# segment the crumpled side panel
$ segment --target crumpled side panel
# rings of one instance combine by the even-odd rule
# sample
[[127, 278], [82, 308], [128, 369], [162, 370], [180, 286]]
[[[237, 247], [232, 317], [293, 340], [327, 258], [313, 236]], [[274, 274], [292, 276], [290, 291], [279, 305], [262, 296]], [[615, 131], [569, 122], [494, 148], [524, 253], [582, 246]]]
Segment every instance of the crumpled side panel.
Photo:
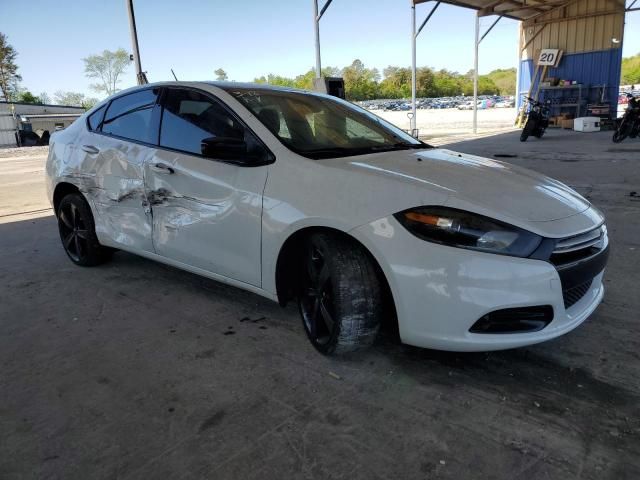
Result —
[[[60, 176], [60, 180], [75, 184], [93, 206], [97, 234], [101, 243], [127, 246], [136, 249], [152, 251], [152, 222], [150, 209], [145, 190], [144, 173], [144, 164], [146, 159], [153, 155], [154, 149], [101, 135], [85, 133], [74, 145], [70, 145]], [[88, 153], [83, 148], [86, 144], [98, 149], [99, 153]]]
[[245, 168], [221, 162], [168, 151], [159, 150], [157, 155], [149, 164], [162, 163], [173, 169], [175, 173], [169, 174], [148, 168], [146, 173], [147, 195], [153, 215], [154, 245], [156, 253], [193, 266], [254, 285], [259, 287], [261, 280], [261, 263], [260, 259], [262, 196], [267, 174], [267, 168]]

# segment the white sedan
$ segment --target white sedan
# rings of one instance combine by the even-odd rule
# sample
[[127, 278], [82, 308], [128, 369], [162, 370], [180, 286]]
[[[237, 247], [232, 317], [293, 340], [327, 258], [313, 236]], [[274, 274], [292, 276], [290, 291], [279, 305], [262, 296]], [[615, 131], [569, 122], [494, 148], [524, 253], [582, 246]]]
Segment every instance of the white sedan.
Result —
[[376, 116], [346, 101], [314, 93], [251, 84], [166, 82], [125, 90], [97, 105], [66, 129], [53, 135], [46, 169], [49, 195], [57, 217], [62, 244], [72, 263], [90, 267], [108, 260], [118, 248], [257, 293], [278, 302], [297, 301], [308, 339], [322, 353], [344, 352], [373, 343], [382, 321], [396, 321], [402, 342], [415, 346], [457, 351], [495, 350], [534, 344], [562, 335], [581, 324], [597, 307], [603, 296], [602, 278], [608, 254], [608, 237], [602, 214], [577, 193], [557, 181], [505, 163], [428, 146]]

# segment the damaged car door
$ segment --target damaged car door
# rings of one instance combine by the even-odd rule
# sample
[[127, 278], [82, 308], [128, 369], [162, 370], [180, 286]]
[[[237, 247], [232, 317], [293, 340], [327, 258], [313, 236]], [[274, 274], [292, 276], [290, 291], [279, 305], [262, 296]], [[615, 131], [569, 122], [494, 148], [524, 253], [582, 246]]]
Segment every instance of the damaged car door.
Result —
[[117, 97], [108, 106], [101, 122], [96, 122], [95, 131], [88, 134], [82, 148], [86, 156], [94, 158], [95, 169], [89, 172], [94, 178], [95, 188], [91, 190], [89, 196], [93, 201], [97, 211], [96, 228], [98, 233], [109, 237], [116, 243], [132, 249], [153, 252], [151, 233], [151, 218], [144, 183], [144, 165], [155, 153], [158, 134], [159, 110], [155, 108], [160, 88], [152, 88]]
[[261, 285], [261, 231], [262, 197], [267, 177], [267, 164], [273, 161], [273, 156], [262, 143], [237, 116], [210, 94], [190, 88], [165, 88], [162, 95], [159, 147], [147, 164], [145, 174], [147, 192], [153, 219], [153, 242], [156, 253], [172, 260], [256, 286]]

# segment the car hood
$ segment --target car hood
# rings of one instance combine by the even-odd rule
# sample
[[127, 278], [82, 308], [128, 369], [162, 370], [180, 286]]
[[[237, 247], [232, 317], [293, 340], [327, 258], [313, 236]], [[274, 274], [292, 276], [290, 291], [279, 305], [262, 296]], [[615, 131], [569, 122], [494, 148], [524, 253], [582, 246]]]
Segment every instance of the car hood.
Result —
[[520, 167], [482, 157], [460, 153], [445, 149], [430, 149], [426, 150], [406, 150], [359, 156], [349, 159], [350, 168], [386, 176], [412, 184], [420, 184], [427, 188], [449, 194], [446, 204], [453, 207], [472, 206], [476, 213], [490, 215], [496, 218], [513, 219], [515, 224], [525, 222], [546, 222], [566, 218], [583, 212], [590, 208], [589, 202], [561, 182]]

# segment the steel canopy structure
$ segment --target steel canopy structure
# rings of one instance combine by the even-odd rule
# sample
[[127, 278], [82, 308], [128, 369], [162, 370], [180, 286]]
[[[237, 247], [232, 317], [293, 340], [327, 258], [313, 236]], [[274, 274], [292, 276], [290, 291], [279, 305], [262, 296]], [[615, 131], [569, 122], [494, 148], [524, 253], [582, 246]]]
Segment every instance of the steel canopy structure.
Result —
[[[503, 17], [521, 21], [531, 19], [544, 14], [571, 2], [567, 0], [474, 0], [466, 1], [450, 0], [436, 1], [425, 19], [417, 29], [416, 20], [416, 5], [427, 3], [431, 0], [410, 0], [412, 24], [411, 40], [412, 62], [412, 111], [410, 122], [412, 134], [417, 135], [416, 122], [416, 49], [416, 43], [417, 37], [442, 3], [475, 10], [477, 10], [475, 30], [474, 63], [474, 87], [473, 132], [477, 133], [478, 72], [478, 64], [479, 46], [481, 42], [499, 21]], [[316, 77], [321, 78], [321, 64], [320, 31], [319, 24], [320, 20], [333, 0], [326, 0], [321, 9], [318, 0], [313, 0], [313, 14], [315, 37], [316, 71]], [[484, 16], [499, 16], [481, 37], [479, 19]]]
[[[410, 117], [411, 133], [417, 136], [416, 121], [416, 39], [441, 4], [445, 4], [475, 10], [474, 77], [473, 132], [477, 133], [478, 73], [479, 45], [495, 26], [503, 17], [521, 22], [520, 35], [521, 42], [518, 46], [518, 66], [516, 94], [518, 94], [522, 83], [522, 75], [526, 76], [526, 62], [521, 61], [522, 53], [535, 47], [546, 27], [554, 24], [574, 22], [573, 29], [585, 35], [589, 27], [586, 22], [606, 17], [613, 18], [606, 26], [600, 26], [599, 38], [589, 42], [584, 40], [580, 49], [576, 48], [577, 39], [571, 45], [577, 53], [604, 52], [608, 41], [621, 45], [624, 29], [624, 17], [626, 13], [640, 10], [640, 0], [439, 0], [410, 0], [412, 25], [411, 38], [412, 64], [412, 113]], [[319, 0], [312, 0], [315, 41], [315, 68], [316, 78], [321, 78], [320, 21], [333, 0], [324, 0], [323, 6], [319, 9]], [[139, 84], [147, 83], [146, 73], [142, 71], [133, 6], [133, 0], [125, 0], [128, 12], [133, 51], [132, 59], [136, 64], [136, 76]], [[423, 22], [416, 28], [416, 6], [431, 2], [433, 6]], [[497, 16], [495, 20], [484, 33], [480, 36], [480, 17]], [[621, 48], [613, 61], [621, 62]], [[564, 32], [556, 32], [556, 38], [566, 34], [567, 27]], [[577, 68], [570, 73], [586, 70]], [[609, 83], [613, 85], [612, 77], [608, 77]], [[616, 37], [606, 37], [616, 32]], [[611, 60], [603, 64], [611, 65]]]
[[[474, 87], [473, 132], [477, 133], [478, 71], [479, 45], [499, 21], [502, 17], [522, 22], [520, 26], [535, 27], [534, 37], [540, 34], [546, 25], [573, 20], [580, 20], [640, 10], [640, 0], [631, 0], [629, 5], [625, 0], [484, 0], [409, 0], [411, 11], [412, 91], [412, 114], [410, 120], [412, 134], [417, 134], [416, 125], [416, 42], [418, 36], [441, 4], [445, 4], [474, 10], [477, 12], [475, 20], [474, 64]], [[319, 9], [319, 0], [312, 0], [314, 9], [313, 16], [315, 32], [316, 77], [321, 78], [320, 30], [319, 22], [333, 0], [325, 0], [324, 5]], [[423, 22], [417, 28], [416, 17], [416, 6], [427, 2], [433, 5]], [[577, 10], [593, 2], [607, 4], [603, 11], [586, 8], [584, 13], [567, 13], [569, 9]], [[521, 55], [533, 39], [529, 38], [524, 46], [518, 45], [518, 54], [517, 94], [520, 84]], [[480, 17], [496, 16], [497, 18], [484, 33], [480, 35]]]
[[[457, 0], [446, 0], [442, 2], [456, 6], [477, 10], [479, 16], [497, 15], [516, 20], [522, 21], [531, 19], [539, 15], [549, 12], [555, 8], [564, 6], [570, 2], [567, 0], [471, 0], [467, 1]], [[426, 3], [429, 0], [414, 0], [414, 4]]]
[[[475, 27], [473, 82], [474, 93], [473, 104], [473, 133], [477, 133], [478, 76], [479, 60], [479, 46], [482, 41], [503, 17], [520, 21], [530, 20], [555, 10], [575, 1], [576, 0], [472, 0], [468, 1], [456, 0], [449, 0], [437, 1], [417, 31], [416, 28], [416, 5], [426, 3], [430, 0], [410, 0], [412, 12], [412, 113], [410, 121], [412, 134], [417, 137], [416, 82], [416, 45], [417, 37], [441, 3], [476, 10]], [[497, 18], [484, 33], [480, 36], [480, 17], [497, 16]]]

